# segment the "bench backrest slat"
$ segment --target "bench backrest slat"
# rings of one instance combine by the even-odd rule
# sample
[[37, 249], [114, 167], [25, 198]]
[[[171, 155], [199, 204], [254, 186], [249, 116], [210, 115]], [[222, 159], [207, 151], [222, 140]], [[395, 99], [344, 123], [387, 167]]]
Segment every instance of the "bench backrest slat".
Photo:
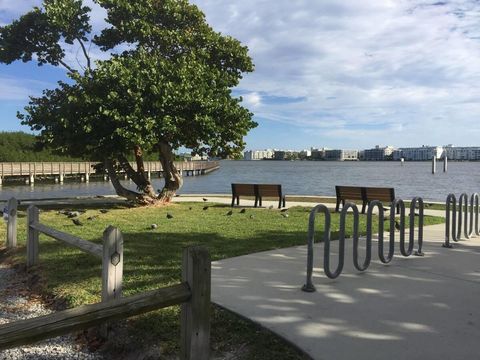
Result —
[[352, 200], [363, 200], [364, 198], [363, 192], [361, 187], [345, 186], [336, 186], [336, 191], [337, 197], [341, 199]]
[[281, 185], [277, 184], [258, 184], [257, 187], [258, 195], [262, 197], [265, 196], [281, 196], [282, 194]]
[[365, 187], [365, 192], [366, 200], [370, 202], [371, 201], [373, 200], [386, 201], [390, 202], [394, 200], [395, 196], [393, 188], [381, 188]]
[[255, 185], [253, 184], [233, 184], [232, 182], [232, 193], [236, 196], [240, 195], [247, 196], [256, 196]]

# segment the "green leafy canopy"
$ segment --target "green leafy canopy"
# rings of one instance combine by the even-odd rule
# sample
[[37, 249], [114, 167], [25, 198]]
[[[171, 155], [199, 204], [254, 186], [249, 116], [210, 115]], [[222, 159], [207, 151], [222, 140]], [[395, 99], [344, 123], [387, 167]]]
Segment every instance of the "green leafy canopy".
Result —
[[[91, 9], [83, 5], [82, 0], [44, 0], [42, 7], [34, 9], [9, 25], [0, 28], [0, 62], [8, 64], [16, 60], [29, 61], [66, 67], [70, 81], [59, 82], [57, 88], [44, 91], [42, 97], [32, 97], [24, 113], [18, 115], [23, 123], [40, 132], [43, 142], [55, 148], [64, 150], [73, 155], [101, 159], [129, 152], [137, 145], [148, 151], [154, 151], [160, 142], [167, 143], [173, 148], [186, 147], [197, 153], [225, 156], [237, 153], [244, 147], [243, 137], [257, 124], [252, 120], [253, 114], [241, 105], [242, 99], [232, 96], [232, 89], [238, 85], [243, 73], [253, 72], [253, 64], [246, 47], [237, 40], [214, 31], [206, 22], [204, 14], [186, 0], [93, 0], [107, 11], [107, 27], [93, 37], [89, 16]], [[76, 69], [65, 61], [67, 45], [75, 45], [86, 60], [86, 65], [82, 70]], [[93, 45], [108, 55], [105, 60], [90, 61], [89, 48]]]

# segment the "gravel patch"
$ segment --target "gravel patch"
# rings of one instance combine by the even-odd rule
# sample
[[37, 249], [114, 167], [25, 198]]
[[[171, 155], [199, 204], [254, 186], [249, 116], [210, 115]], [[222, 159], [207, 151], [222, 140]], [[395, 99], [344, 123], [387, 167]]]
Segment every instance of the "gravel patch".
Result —
[[[0, 264], [0, 324], [3, 324], [23, 319], [31, 318], [46, 315], [52, 312], [41, 300], [40, 298], [31, 296], [25, 285], [25, 279], [13, 268], [6, 264]], [[54, 338], [26, 346], [0, 351], [0, 360], [41, 360], [56, 359], [99, 360], [104, 358], [99, 354], [89, 352], [76, 343], [71, 335], [67, 335]]]

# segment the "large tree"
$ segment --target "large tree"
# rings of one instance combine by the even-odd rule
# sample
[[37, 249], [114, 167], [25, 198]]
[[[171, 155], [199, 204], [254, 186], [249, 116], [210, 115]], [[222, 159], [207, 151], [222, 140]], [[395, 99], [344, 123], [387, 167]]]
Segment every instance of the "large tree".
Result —
[[[253, 71], [253, 65], [247, 49], [237, 40], [214, 31], [206, 22], [204, 14], [186, 0], [93, 0], [107, 11], [107, 27], [92, 38], [89, 13], [91, 9], [83, 5], [82, 0], [44, 0], [42, 8], [35, 8], [9, 25], [0, 28], [0, 62], [9, 64], [16, 60], [29, 61], [65, 67], [69, 79], [59, 82], [57, 88], [44, 91], [42, 97], [31, 97], [29, 104], [19, 116], [23, 122], [39, 133], [41, 142], [55, 149], [77, 156], [103, 161], [118, 194], [141, 203], [154, 203], [158, 201], [169, 201], [183, 183], [173, 161], [173, 151], [181, 147], [189, 148], [195, 153], [222, 157], [237, 154], [244, 146], [243, 138], [251, 128], [256, 126], [249, 111], [241, 106], [241, 98], [234, 97], [231, 92], [242, 77], [242, 73]], [[143, 162], [143, 153], [157, 151], [165, 175], [165, 185], [160, 194], [156, 194], [145, 173]], [[66, 60], [67, 46], [76, 46], [84, 58], [83, 66], [74, 66]], [[139, 192], [128, 190], [120, 184], [117, 174], [122, 169], [136, 184]], [[96, 48], [108, 54], [107, 59], [92, 61], [89, 53], [90, 39]], [[134, 154], [138, 166], [134, 170], [127, 159]]]

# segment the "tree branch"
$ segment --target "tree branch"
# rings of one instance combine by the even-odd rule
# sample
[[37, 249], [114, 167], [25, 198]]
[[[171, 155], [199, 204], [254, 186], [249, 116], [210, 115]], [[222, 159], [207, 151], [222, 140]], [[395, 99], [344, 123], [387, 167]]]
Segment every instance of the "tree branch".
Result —
[[129, 178], [136, 184], [138, 189], [142, 190], [144, 194], [153, 198], [156, 198], [157, 196], [153, 187], [151, 183], [145, 174], [143, 167], [143, 159], [141, 159], [141, 167], [139, 170], [135, 171], [130, 164], [123, 154], [117, 156], [120, 165], [124, 170]]
[[112, 161], [110, 159], [106, 159], [104, 163], [109, 175], [111, 182], [114, 187], [115, 190], [118, 195], [126, 198], [129, 200], [138, 201], [140, 197], [141, 199], [141, 194], [135, 192], [127, 189], [122, 186], [119, 180]]
[[90, 71], [91, 69], [91, 60], [89, 56], [87, 51], [83, 42], [80, 38], [76, 38], [80, 45], [82, 49], [84, 55], [87, 61], [87, 67]]
[[134, 170], [130, 164], [128, 160], [123, 154], [117, 156], [121, 167], [123, 168], [127, 175], [131, 180], [135, 182], [135, 184], [139, 187], [141, 187], [144, 179], [139, 175], [139, 173]]
[[59, 59], [58, 62], [66, 68], [69, 72], [74, 73], [78, 72], [78, 71], [72, 68], [62, 60]]

